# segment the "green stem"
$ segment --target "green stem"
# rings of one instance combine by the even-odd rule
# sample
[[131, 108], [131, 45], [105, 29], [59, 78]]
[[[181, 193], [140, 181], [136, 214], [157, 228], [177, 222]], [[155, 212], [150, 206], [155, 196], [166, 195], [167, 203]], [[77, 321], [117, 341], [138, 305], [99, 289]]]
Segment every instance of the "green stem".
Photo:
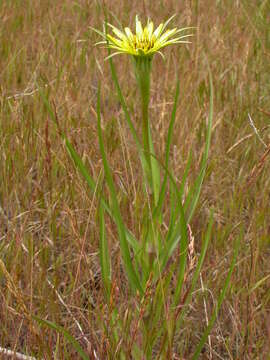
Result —
[[149, 274], [153, 265], [153, 253], [155, 254], [159, 247], [158, 244], [159, 237], [157, 232], [158, 226], [158, 218], [154, 219], [152, 213], [158, 202], [160, 190], [160, 175], [159, 164], [155, 157], [155, 153], [151, 133], [149, 118], [150, 86], [151, 82], [151, 73], [152, 57], [138, 56], [134, 57], [135, 71], [136, 77], [140, 92], [141, 100], [142, 122], [142, 131], [143, 149], [145, 157], [144, 172], [144, 176], [146, 187], [149, 186], [151, 196], [150, 197], [150, 210], [151, 214], [147, 228], [148, 228], [146, 242], [148, 244], [149, 252], [148, 256]]
[[150, 91], [151, 73], [151, 69], [152, 57], [135, 57], [135, 72], [138, 84], [140, 91], [141, 98], [142, 116], [142, 134], [143, 144], [147, 166], [147, 175], [151, 185], [152, 184], [151, 175], [151, 159], [150, 155], [151, 151], [150, 147], [150, 143], [149, 112]]

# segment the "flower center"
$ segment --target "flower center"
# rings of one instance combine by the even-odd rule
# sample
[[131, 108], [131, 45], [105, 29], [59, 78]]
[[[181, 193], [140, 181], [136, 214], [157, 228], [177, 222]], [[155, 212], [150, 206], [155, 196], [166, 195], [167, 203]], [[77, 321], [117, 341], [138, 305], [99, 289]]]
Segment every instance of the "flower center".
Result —
[[154, 39], [151, 39], [151, 40], [148, 38], [138, 39], [135, 35], [134, 37], [134, 46], [135, 50], [141, 50], [145, 52], [146, 52], [153, 48], [154, 46]]

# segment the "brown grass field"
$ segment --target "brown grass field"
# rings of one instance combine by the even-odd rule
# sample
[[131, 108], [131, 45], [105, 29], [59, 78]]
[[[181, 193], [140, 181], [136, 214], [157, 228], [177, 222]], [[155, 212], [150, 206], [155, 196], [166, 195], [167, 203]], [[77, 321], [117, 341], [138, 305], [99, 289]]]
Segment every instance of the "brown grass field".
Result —
[[[113, 172], [122, 214], [128, 227], [138, 236], [145, 200], [140, 185], [141, 173], [138, 155], [126, 124], [112, 80], [106, 50], [94, 45], [100, 38], [88, 26], [101, 29], [104, 20], [103, 3], [97, 0], [0, 0], [0, 261], [0, 359], [19, 358], [22, 354], [41, 359], [80, 359], [79, 355], [62, 334], [33, 320], [32, 314], [64, 327], [78, 342], [91, 359], [132, 359], [128, 349], [134, 341], [140, 346], [142, 336], [139, 319], [135, 313], [136, 296], [130, 294], [122, 266], [116, 227], [110, 219], [106, 217], [106, 227], [113, 273], [113, 301], [123, 328], [109, 326], [110, 311], [106, 308], [99, 263], [98, 201], [77, 170], [41, 97], [39, 89], [45, 94], [57, 117], [59, 125], [81, 157], [94, 179], [98, 179], [103, 167], [98, 143], [96, 106], [98, 84], [101, 83], [101, 103], [102, 125], [107, 156]], [[214, 223], [211, 239], [202, 271], [182, 326], [177, 334], [172, 352], [166, 357], [159, 357], [153, 352], [152, 359], [190, 359], [221, 291], [231, 260], [236, 238], [242, 233], [239, 253], [227, 293], [215, 324], [199, 359], [270, 360], [270, 155], [270, 2], [266, 0], [177, 0], [136, 1], [106, 0], [110, 22], [117, 25], [116, 20], [133, 28], [136, 13], [144, 20], [150, 17], [157, 25], [176, 13], [173, 23], [177, 27], [196, 26], [192, 44], [168, 47], [164, 50], [165, 60], [158, 56], [153, 59], [150, 116], [157, 157], [162, 160], [177, 77], [180, 81], [180, 92], [171, 153], [171, 166], [177, 179], [181, 179], [190, 151], [192, 155], [189, 183], [194, 179], [198, 171], [204, 145], [209, 108], [209, 67], [213, 76], [214, 94], [214, 112], [211, 144], [207, 170], [198, 205], [190, 226], [194, 239], [195, 253], [199, 253], [203, 234], [206, 230], [210, 212], [214, 210]], [[139, 96], [129, 57], [121, 55], [113, 58], [121, 86], [136, 128], [140, 132]], [[113, 335], [114, 330], [120, 333], [117, 341]]]

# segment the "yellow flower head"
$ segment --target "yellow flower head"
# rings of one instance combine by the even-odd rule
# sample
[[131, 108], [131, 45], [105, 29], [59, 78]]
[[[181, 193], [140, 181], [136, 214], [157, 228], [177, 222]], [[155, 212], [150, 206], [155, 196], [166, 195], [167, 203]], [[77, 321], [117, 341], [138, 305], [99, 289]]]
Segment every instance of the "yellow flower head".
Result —
[[154, 23], [148, 19], [147, 25], [143, 28], [137, 15], [135, 21], [136, 25], [136, 32], [134, 35], [128, 26], [124, 28], [124, 32], [119, 30], [115, 26], [108, 24], [111, 28], [114, 36], [110, 35], [105, 32], [100, 32], [94, 29], [97, 32], [104, 38], [104, 41], [99, 42], [98, 44], [105, 44], [110, 48], [117, 51], [110, 56], [112, 56], [123, 53], [129, 54], [138, 57], [152, 57], [156, 52], [163, 56], [160, 50], [168, 45], [182, 43], [191, 43], [185, 39], [193, 35], [191, 34], [183, 34], [184, 31], [192, 28], [174, 28], [166, 31], [167, 26], [174, 16], [173, 16], [164, 23], [162, 23], [154, 30]]

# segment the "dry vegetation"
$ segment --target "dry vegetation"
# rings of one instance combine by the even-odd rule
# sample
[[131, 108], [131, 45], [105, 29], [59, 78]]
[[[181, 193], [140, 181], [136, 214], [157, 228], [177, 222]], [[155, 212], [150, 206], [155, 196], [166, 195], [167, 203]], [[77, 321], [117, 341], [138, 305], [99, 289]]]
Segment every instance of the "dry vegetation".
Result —
[[[0, 257], [4, 265], [0, 273], [0, 347], [41, 358], [72, 359], [78, 358], [64, 338], [52, 330], [41, 328], [31, 317], [32, 313], [63, 326], [78, 339], [90, 358], [107, 359], [114, 345], [106, 328], [109, 312], [104, 306], [104, 294], [100, 276], [98, 253], [97, 201], [75, 168], [41, 99], [38, 86], [46, 93], [57, 115], [60, 125], [87, 165], [96, 180], [102, 168], [97, 136], [96, 105], [98, 82], [102, 83], [102, 117], [106, 147], [126, 224], [137, 234], [140, 230], [139, 221], [144, 205], [143, 195], [138, 186], [140, 177], [139, 162], [113, 87], [105, 50], [97, 49], [94, 44], [98, 38], [88, 27], [101, 28], [104, 16], [100, 1], [0, 0], [0, 216]], [[193, 157], [189, 179], [195, 178], [204, 144], [209, 104], [208, 63], [212, 73], [214, 84], [214, 120], [208, 169], [199, 204], [191, 225], [196, 251], [200, 250], [201, 237], [205, 231], [210, 209], [214, 209], [214, 229], [198, 288], [204, 287], [207, 292], [196, 291], [174, 351], [188, 359], [206, 324], [206, 314], [210, 314], [221, 288], [231, 260], [235, 238], [243, 230], [241, 246], [230, 287], [216, 323], [202, 355], [201, 359], [270, 359], [270, 254], [269, 157], [265, 146], [259, 139], [249, 121], [249, 113], [266, 145], [269, 141], [270, 101], [270, 3], [266, 0], [203, 0], [171, 0], [150, 2], [113, 0], [105, 3], [122, 24], [133, 24], [134, 14], [149, 15], [158, 24], [175, 13], [179, 14], [173, 22], [180, 26], [197, 26], [197, 31], [191, 45], [173, 47], [165, 51], [166, 63], [159, 57], [154, 58], [151, 103], [151, 119], [158, 155], [162, 159], [177, 76], [180, 80], [180, 95], [171, 157], [175, 174], [180, 179], [190, 151]], [[131, 314], [135, 301], [129, 295], [121, 265], [118, 241], [113, 223], [107, 218], [106, 226], [112, 255], [114, 295], [120, 317], [124, 318], [127, 309]], [[114, 58], [121, 84], [136, 125], [139, 130], [138, 95], [128, 56]], [[136, 319], [133, 319], [121, 346], [136, 333]]]

